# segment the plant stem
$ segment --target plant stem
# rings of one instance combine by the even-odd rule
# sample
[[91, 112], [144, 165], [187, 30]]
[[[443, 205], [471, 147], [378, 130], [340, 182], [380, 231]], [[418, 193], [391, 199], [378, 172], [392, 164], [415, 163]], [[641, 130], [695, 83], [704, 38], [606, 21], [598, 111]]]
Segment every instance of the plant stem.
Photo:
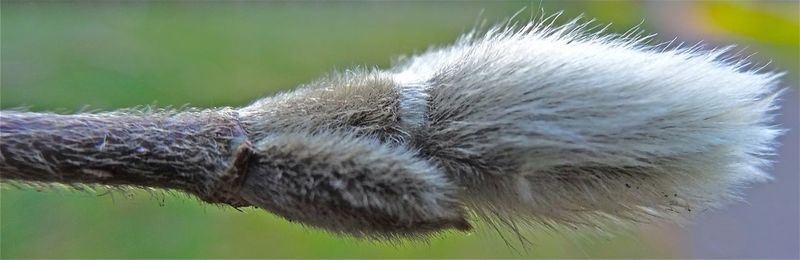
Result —
[[238, 123], [236, 111], [228, 109], [177, 112], [119, 112], [91, 114], [60, 115], [56, 114], [7, 111], [0, 112], [0, 176], [5, 181], [56, 182], [66, 184], [86, 183], [93, 184], [142, 186], [183, 190], [194, 194], [208, 202], [242, 206], [248, 204], [238, 197], [237, 187], [246, 160], [250, 153], [246, 133]]

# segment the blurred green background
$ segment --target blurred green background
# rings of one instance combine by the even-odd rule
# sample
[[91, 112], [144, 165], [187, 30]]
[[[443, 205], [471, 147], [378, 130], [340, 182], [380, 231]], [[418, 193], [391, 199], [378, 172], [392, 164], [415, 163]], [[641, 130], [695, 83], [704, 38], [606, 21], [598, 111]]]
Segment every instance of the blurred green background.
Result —
[[[423, 51], [431, 45], [445, 45], [483, 19], [492, 25], [527, 7], [519, 16], [526, 19], [543, 8], [548, 13], [565, 9], [561, 22], [582, 13], [603, 23], [612, 22], [611, 31], [623, 32], [640, 23], [649, 32], [659, 32], [661, 41], [680, 36], [691, 43], [702, 38], [711, 45], [732, 43], [748, 47], [743, 53], [757, 53], [753, 61], [790, 72], [788, 81], [798, 84], [798, 5], [796, 1], [742, 2], [711, 1], [658, 3], [626, 1], [558, 2], [521, 1], [391, 2], [73, 2], [1, 1], [0, 55], [1, 79], [0, 106], [4, 109], [22, 107], [35, 111], [107, 110], [138, 105], [214, 107], [243, 105], [259, 97], [283, 91], [331, 71], [356, 66], [388, 68], [393, 57]], [[429, 241], [389, 244], [343, 238], [290, 223], [263, 211], [251, 209], [239, 210], [206, 205], [184, 195], [159, 191], [117, 190], [78, 191], [67, 188], [20, 188], [5, 184], [0, 192], [0, 258], [237, 258], [246, 257], [343, 258], [391, 257], [405, 258], [520, 257], [576, 258], [587, 257], [688, 257], [681, 232], [666, 224], [613, 236], [550, 235], [540, 230], [530, 230], [528, 250], [520, 248], [514, 235], [502, 235], [517, 249], [510, 248], [492, 228], [483, 226], [471, 234], [446, 233]]]

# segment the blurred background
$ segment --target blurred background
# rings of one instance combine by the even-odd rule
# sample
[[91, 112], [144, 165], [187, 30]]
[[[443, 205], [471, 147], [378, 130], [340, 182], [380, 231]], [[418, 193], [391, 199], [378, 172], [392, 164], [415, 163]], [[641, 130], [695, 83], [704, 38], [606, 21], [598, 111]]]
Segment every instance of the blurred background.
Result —
[[556, 236], [540, 230], [529, 230], [531, 244], [523, 249], [511, 234], [500, 235], [485, 226], [470, 234], [452, 232], [427, 241], [390, 244], [342, 238], [290, 223], [258, 209], [237, 210], [207, 205], [181, 194], [140, 190], [111, 190], [79, 191], [67, 188], [19, 188], [4, 183], [0, 192], [0, 258], [225, 258], [280, 257], [307, 258], [480, 258], [485, 257], [612, 258], [798, 258], [798, 211], [798, 141], [798, 75], [800, 52], [798, 1], [587, 1], [558, 1], [338, 2], [216, 2], [212, 1], [160, 2], [133, 2], [2, 1], [0, 18], [0, 105], [3, 109], [23, 107], [33, 111], [75, 112], [83, 109], [106, 110], [139, 105], [212, 107], [245, 105], [256, 98], [287, 90], [331, 71], [360, 65], [387, 68], [395, 56], [423, 51], [430, 46], [447, 44], [485, 18], [488, 24], [499, 22], [524, 8], [519, 17], [526, 19], [544, 9], [546, 13], [564, 10], [560, 23], [582, 13], [603, 23], [613, 23], [609, 30], [621, 33], [638, 24], [649, 32], [659, 33], [658, 42], [676, 38], [691, 45], [701, 40], [710, 47], [734, 44], [756, 64], [788, 72], [783, 81], [788, 90], [777, 121], [790, 131], [779, 139], [782, 144], [773, 169], [775, 180], [746, 189], [746, 202], [704, 214], [694, 222], [683, 226], [656, 224], [611, 236], [583, 235]]

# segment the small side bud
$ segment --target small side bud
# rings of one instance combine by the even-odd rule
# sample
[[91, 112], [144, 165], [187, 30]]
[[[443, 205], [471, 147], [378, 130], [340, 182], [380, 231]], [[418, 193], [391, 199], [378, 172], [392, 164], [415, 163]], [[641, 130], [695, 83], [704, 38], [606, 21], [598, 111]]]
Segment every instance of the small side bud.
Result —
[[359, 236], [378, 237], [385, 238], [419, 236], [446, 229], [470, 230], [471, 226], [466, 220], [464, 207], [453, 197], [454, 189], [437, 168], [428, 161], [416, 157], [412, 151], [400, 146], [390, 147], [375, 140], [361, 136], [356, 138], [352, 134], [334, 132], [310, 134], [280, 134], [263, 140], [255, 145], [255, 153], [248, 166], [248, 174], [242, 185], [241, 196], [252, 204], [270, 211], [290, 220], [336, 232]]

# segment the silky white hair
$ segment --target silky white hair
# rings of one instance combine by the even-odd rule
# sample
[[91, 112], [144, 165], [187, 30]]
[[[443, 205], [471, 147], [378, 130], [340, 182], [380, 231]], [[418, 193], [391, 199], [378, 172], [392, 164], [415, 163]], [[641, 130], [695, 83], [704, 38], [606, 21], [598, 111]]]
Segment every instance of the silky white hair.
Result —
[[[770, 179], [764, 171], [781, 130], [771, 124], [781, 74], [755, 69], [743, 59], [726, 56], [731, 47], [704, 51], [701, 46], [686, 48], [646, 44], [653, 36], [641, 36], [637, 28], [619, 36], [586, 28], [591, 24], [576, 19], [564, 25], [552, 26], [553, 17], [519, 26], [506, 25], [469, 33], [450, 46], [436, 48], [404, 60], [390, 71], [403, 88], [424, 89], [429, 106], [414, 105], [405, 110], [413, 120], [427, 117], [427, 143], [448, 142], [457, 144], [438, 152], [452, 157], [489, 159], [484, 167], [466, 167], [445, 163], [448, 172], [466, 186], [464, 202], [480, 215], [514, 227], [514, 221], [575, 226], [596, 226], [621, 220], [648, 221], [654, 218], [682, 219], [691, 213], [720, 206], [738, 198], [741, 188], [751, 183]], [[410, 100], [420, 99], [415, 91], [406, 91]]]

